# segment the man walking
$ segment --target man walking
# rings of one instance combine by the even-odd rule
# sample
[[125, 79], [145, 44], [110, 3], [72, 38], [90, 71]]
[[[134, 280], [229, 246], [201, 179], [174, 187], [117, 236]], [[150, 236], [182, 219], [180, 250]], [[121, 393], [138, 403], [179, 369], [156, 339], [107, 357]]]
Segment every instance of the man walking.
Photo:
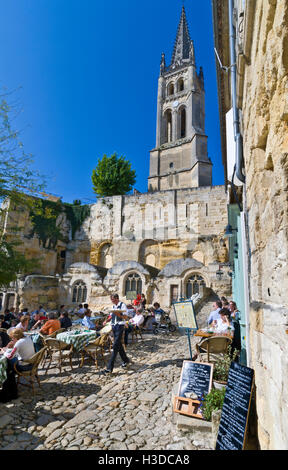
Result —
[[120, 366], [124, 368], [130, 362], [126, 354], [122, 343], [122, 339], [125, 327], [126, 320], [130, 319], [129, 318], [127, 308], [124, 303], [119, 301], [119, 297], [117, 293], [111, 296], [112, 305], [112, 315], [111, 322], [114, 339], [113, 346], [113, 351], [106, 370], [105, 368], [101, 373], [105, 375], [109, 373], [112, 373], [118, 352], [123, 362]]

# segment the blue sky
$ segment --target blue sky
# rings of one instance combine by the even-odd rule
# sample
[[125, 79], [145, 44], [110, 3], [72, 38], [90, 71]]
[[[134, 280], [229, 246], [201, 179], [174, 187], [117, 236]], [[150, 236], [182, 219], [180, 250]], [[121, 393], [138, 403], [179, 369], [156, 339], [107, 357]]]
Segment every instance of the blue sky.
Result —
[[[166, 64], [170, 61], [182, 6], [182, 0], [147, 0], [141, 3], [130, 0], [111, 0], [107, 2], [90, 0], [0, 0], [1, 13], [0, 22], [0, 53], [1, 61], [0, 84], [11, 90], [21, 88], [16, 92], [22, 110], [16, 124], [22, 132], [21, 138], [26, 152], [33, 154], [34, 167], [48, 178], [47, 191], [62, 197], [63, 201], [71, 202], [75, 199], [81, 199], [83, 203], [91, 203], [95, 198], [92, 188], [91, 175], [99, 157], [116, 152], [130, 160], [137, 174], [136, 189], [146, 193], [149, 168], [149, 151], [155, 147], [157, 87], [162, 50], [166, 56]], [[191, 38], [194, 40], [197, 70], [201, 65], [204, 70], [206, 97], [206, 133], [208, 137], [208, 153], [213, 163], [213, 184], [224, 184], [224, 177], [221, 156], [215, 64], [213, 45], [211, 0], [184, 0]]]

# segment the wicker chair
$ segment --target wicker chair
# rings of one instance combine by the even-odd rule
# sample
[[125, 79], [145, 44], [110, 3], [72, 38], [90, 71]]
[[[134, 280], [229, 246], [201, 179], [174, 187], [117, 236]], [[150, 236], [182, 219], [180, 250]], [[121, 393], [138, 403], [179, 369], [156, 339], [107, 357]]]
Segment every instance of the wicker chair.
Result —
[[40, 337], [45, 341], [47, 339], [51, 338], [55, 338], [58, 334], [63, 332], [66, 331], [64, 328], [60, 328], [49, 335], [45, 335], [41, 333], [39, 333]]
[[54, 357], [58, 355], [58, 366], [61, 374], [62, 368], [64, 362], [68, 357], [70, 364], [71, 370], [73, 370], [72, 360], [73, 352], [73, 346], [66, 343], [55, 338], [49, 338], [45, 339], [45, 345], [47, 348], [47, 353], [46, 360], [49, 360], [49, 363], [46, 369], [46, 375]]
[[32, 369], [25, 371], [19, 371], [17, 368], [17, 364], [14, 364], [14, 369], [18, 377], [17, 378], [17, 385], [20, 384], [24, 386], [28, 386], [30, 385], [20, 382], [20, 377], [23, 377], [30, 380], [30, 384], [32, 388], [33, 393], [34, 395], [34, 379], [36, 378], [39, 386], [40, 388], [40, 381], [38, 375], [38, 370], [40, 363], [42, 360], [46, 352], [46, 347], [44, 347], [30, 358], [29, 360], [22, 361], [21, 364], [26, 365], [32, 364]]
[[86, 355], [91, 358], [92, 358], [97, 368], [98, 368], [98, 360], [99, 356], [103, 361], [105, 365], [104, 352], [105, 354], [105, 346], [109, 347], [109, 343], [110, 339], [109, 340], [110, 333], [105, 333], [92, 342], [90, 342], [86, 347], [85, 346], [81, 352], [81, 362], [80, 367], [83, 367], [85, 356]]
[[143, 328], [141, 324], [140, 327], [136, 328], [136, 326], [134, 326], [132, 332], [131, 331], [131, 336], [132, 342], [133, 342], [135, 338], [138, 342], [138, 338], [139, 336], [142, 340], [143, 339], [142, 332]]
[[200, 343], [196, 344], [196, 350], [200, 361], [214, 362], [219, 359], [219, 355], [223, 355], [223, 354], [227, 353], [229, 345], [231, 344], [232, 340], [231, 338], [223, 336], [211, 336], [213, 337], [203, 339]]

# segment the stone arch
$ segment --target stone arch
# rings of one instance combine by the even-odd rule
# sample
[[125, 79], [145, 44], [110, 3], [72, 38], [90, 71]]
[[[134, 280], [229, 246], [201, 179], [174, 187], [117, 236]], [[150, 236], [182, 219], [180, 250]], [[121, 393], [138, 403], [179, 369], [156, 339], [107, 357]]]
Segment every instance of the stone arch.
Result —
[[129, 292], [134, 292], [137, 294], [141, 294], [142, 292], [143, 286], [143, 282], [142, 277], [140, 273], [136, 271], [128, 271], [123, 278], [123, 283], [122, 287], [123, 295], [127, 298]]
[[79, 279], [73, 283], [72, 288], [72, 303], [77, 303], [77, 304], [81, 303], [85, 303], [87, 300], [87, 288], [86, 284], [83, 280]]
[[184, 278], [184, 289], [185, 297], [188, 298], [195, 294], [201, 294], [207, 286], [207, 284], [205, 280], [205, 278], [202, 273], [193, 271], [187, 274]]
[[149, 240], [144, 240], [141, 244], [139, 248], [139, 252], [138, 259], [139, 257], [139, 262], [145, 264], [155, 267], [159, 264], [160, 258], [160, 254], [159, 245], [158, 241], [151, 239]]
[[113, 252], [113, 246], [110, 240], [106, 240], [102, 242], [101, 243], [98, 248], [98, 260], [97, 264], [102, 267], [109, 269], [113, 266], [113, 255], [112, 250]]
[[181, 107], [180, 105], [177, 115], [177, 138], [180, 139], [186, 137], [186, 123], [187, 119], [186, 112], [186, 108], [183, 104]]
[[181, 77], [180, 77], [177, 82], [177, 92], [185, 91], [184, 90], [185, 86], [184, 83], [184, 79]]
[[163, 142], [161, 143], [167, 143], [172, 142], [172, 127], [173, 129], [172, 120], [172, 110], [170, 109], [166, 109], [168, 110], [165, 110], [163, 118], [164, 129], [163, 138]]
[[174, 95], [175, 91], [175, 87], [173, 82], [169, 82], [167, 86], [167, 96], [169, 96]]

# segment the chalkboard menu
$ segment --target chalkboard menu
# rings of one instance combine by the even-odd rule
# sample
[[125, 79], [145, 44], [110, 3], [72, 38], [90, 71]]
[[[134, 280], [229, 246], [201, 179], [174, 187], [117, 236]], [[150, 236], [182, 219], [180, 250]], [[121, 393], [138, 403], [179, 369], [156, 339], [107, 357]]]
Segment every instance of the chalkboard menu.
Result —
[[194, 306], [192, 301], [186, 301], [182, 302], [177, 302], [173, 303], [174, 310], [177, 322], [179, 328], [193, 329], [197, 330], [198, 329], [195, 315]]
[[184, 361], [183, 364], [179, 387], [178, 394], [179, 397], [191, 398], [193, 394], [197, 395], [197, 399], [201, 400], [203, 394], [208, 394], [211, 389], [212, 383], [213, 369], [213, 365], [208, 363], [191, 361]]
[[239, 450], [243, 449], [245, 440], [252, 391], [254, 380], [254, 371], [247, 367], [234, 362], [232, 362], [230, 367], [222, 412], [216, 446], [216, 450]]

